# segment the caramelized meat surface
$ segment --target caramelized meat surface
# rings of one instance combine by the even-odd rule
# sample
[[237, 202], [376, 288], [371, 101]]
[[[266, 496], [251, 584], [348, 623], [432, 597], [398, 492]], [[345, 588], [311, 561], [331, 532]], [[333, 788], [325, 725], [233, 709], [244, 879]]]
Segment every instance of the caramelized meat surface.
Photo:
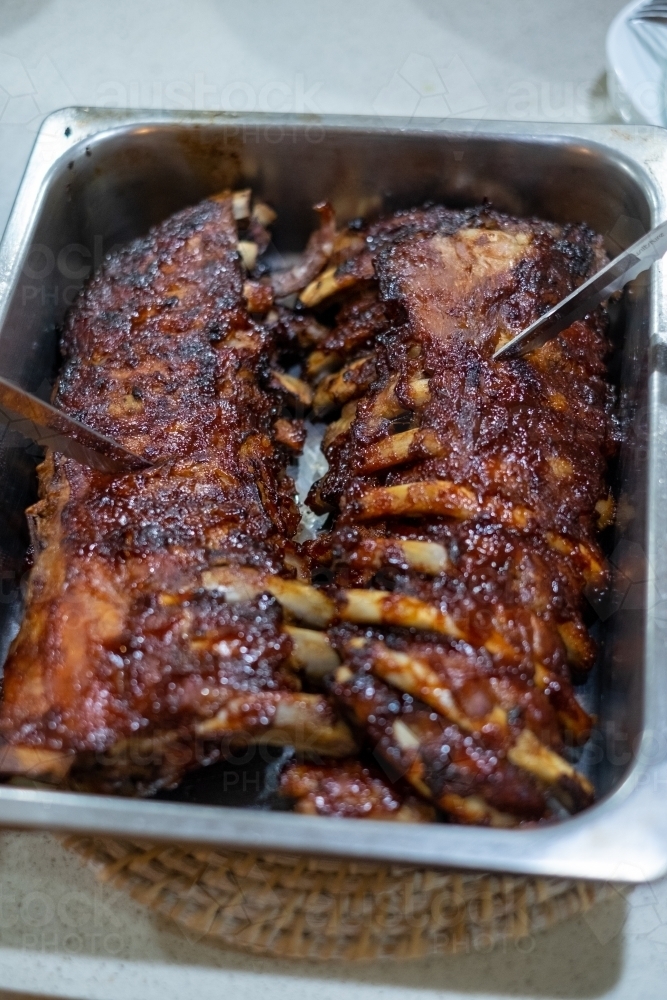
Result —
[[[316, 304], [340, 303], [334, 328], [313, 352], [306, 366], [321, 413], [343, 409], [323, 438], [330, 471], [311, 490], [310, 506], [332, 516], [332, 528], [309, 545], [316, 572], [327, 574], [340, 617], [358, 628], [332, 629], [331, 640], [343, 664], [333, 675], [329, 689], [371, 747], [400, 768], [416, 789], [460, 821], [505, 825], [548, 817], [550, 796], [574, 811], [590, 803], [593, 788], [567, 761], [566, 747], [587, 740], [593, 722], [576, 700], [570, 675], [591, 667], [596, 652], [582, 619], [584, 587], [604, 588], [607, 577], [597, 539], [597, 524], [610, 518], [605, 466], [615, 447], [611, 391], [605, 379], [606, 319], [601, 309], [525, 359], [495, 362], [491, 356], [499, 343], [519, 332], [603, 264], [601, 241], [587, 228], [513, 219], [484, 209], [459, 214], [431, 209], [391, 218], [370, 227]], [[363, 272], [364, 285], [341, 286], [338, 277]], [[376, 317], [358, 336], [360, 315]]]
[[[245, 736], [317, 744], [320, 735], [328, 752], [351, 752], [351, 739], [321, 696], [299, 694], [299, 679], [287, 665], [292, 647], [277, 600], [264, 593], [233, 603], [203, 581], [210, 567], [260, 566], [288, 579], [294, 575], [294, 535], [299, 519], [287, 473], [287, 453], [276, 440], [274, 424], [282, 409], [282, 394], [269, 386], [270, 333], [246, 312], [234, 200], [230, 193], [182, 211], [106, 261], [71, 310], [63, 338], [65, 360], [55, 399], [57, 405], [155, 463], [148, 471], [113, 478], [51, 454], [41, 468], [40, 501], [29, 513], [35, 552], [25, 619], [6, 663], [0, 730], [10, 746], [3, 753], [4, 769], [41, 771], [46, 751], [79, 754], [76, 765], [151, 735], [156, 745], [238, 732]], [[163, 773], [157, 761], [157, 780], [173, 782], [184, 765], [182, 752]]]
[[337, 762], [324, 763], [320, 765], [297, 763], [291, 765], [281, 774], [280, 790], [285, 797], [294, 801], [294, 810], [303, 814], [411, 822], [428, 822], [434, 819], [434, 810], [406, 790], [400, 787], [377, 769], [369, 767], [354, 759]]
[[[593, 801], [593, 787], [573, 763], [573, 748], [587, 741], [594, 721], [577, 700], [574, 683], [597, 656], [583, 614], [583, 590], [605, 588], [606, 570], [597, 535], [614, 517], [605, 472], [615, 445], [611, 390], [606, 380], [606, 315], [602, 308], [523, 360], [494, 362], [493, 351], [597, 270], [604, 261], [601, 240], [586, 227], [512, 218], [483, 207], [460, 210], [430, 205], [337, 230], [331, 206], [319, 205], [320, 223], [300, 261], [280, 274], [256, 266], [273, 212], [245, 192], [225, 193], [179, 213], [110, 258], [82, 293], [67, 319], [56, 404], [154, 463], [148, 470], [114, 478], [50, 453], [40, 471], [40, 500], [29, 512], [35, 555], [24, 622], [9, 654], [0, 717], [0, 770], [68, 780], [72, 787], [143, 793], [177, 782], [187, 769], [217, 759], [229, 743], [262, 741], [295, 746], [299, 757], [281, 776], [281, 792], [303, 814], [417, 821], [437, 819], [504, 827], [549, 820], [560, 807], [575, 813]], [[287, 469], [304, 445], [306, 411], [329, 421], [321, 444], [330, 467], [308, 496], [313, 512], [330, 516], [326, 528], [304, 546], [295, 543], [300, 519]], [[302, 361], [303, 379], [284, 368]]]
[[542, 819], [547, 812], [546, 796], [534, 777], [521, 771], [508, 760], [502, 750], [501, 740], [488, 739], [488, 735], [468, 734], [422, 702], [409, 695], [401, 694], [374, 675], [371, 663], [363, 663], [363, 648], [348, 650], [348, 664], [339, 670], [332, 685], [332, 693], [345, 707], [357, 726], [364, 731], [376, 754], [386, 761], [396, 774], [451, 817], [465, 823], [509, 827], [523, 821]]

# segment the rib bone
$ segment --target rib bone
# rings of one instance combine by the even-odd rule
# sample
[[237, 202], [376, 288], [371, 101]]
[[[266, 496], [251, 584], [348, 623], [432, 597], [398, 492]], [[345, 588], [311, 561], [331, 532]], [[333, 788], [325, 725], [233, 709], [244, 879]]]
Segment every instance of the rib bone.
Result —
[[550, 547], [555, 551], [566, 556], [573, 558], [575, 562], [582, 564], [582, 572], [586, 583], [594, 587], [604, 587], [606, 580], [605, 564], [592, 547], [582, 542], [576, 543], [562, 535], [558, 535], [552, 532], [547, 532], [545, 536]]
[[324, 628], [333, 620], [336, 614], [336, 606], [328, 597], [314, 587], [297, 580], [287, 580], [280, 577], [245, 568], [227, 567], [216, 567], [202, 573], [202, 585], [204, 589], [222, 592], [229, 603], [237, 603], [250, 600], [263, 593], [269, 593], [280, 603], [283, 608], [296, 618], [312, 626]]
[[284, 628], [293, 641], [292, 659], [298, 668], [304, 669], [309, 679], [316, 681], [335, 670], [340, 664], [340, 659], [332, 647], [326, 634], [318, 631], [288, 625]]
[[548, 694], [552, 694], [557, 716], [563, 726], [576, 740], [577, 744], [582, 744], [590, 737], [593, 720], [579, 703], [568, 682], [564, 682], [562, 678], [556, 676], [538, 661], [535, 665], [534, 680], [536, 687]]
[[266, 693], [261, 697], [266, 704], [266, 710], [256, 728], [249, 728], [243, 712], [244, 701], [242, 697], [234, 698], [213, 717], [197, 724], [196, 736], [210, 738], [238, 732], [251, 741], [279, 746], [292, 745], [301, 753], [341, 757], [347, 756], [356, 750], [356, 744], [347, 725], [335, 716], [326, 698], [320, 695], [301, 693], [281, 694], [273, 699]]
[[273, 382], [278, 384], [283, 390], [296, 399], [305, 407], [310, 407], [313, 401], [313, 393], [311, 387], [304, 381], [294, 376], [284, 373], [273, 371], [272, 376]]
[[357, 516], [361, 521], [390, 517], [420, 517], [426, 515], [444, 515], [460, 520], [467, 520], [492, 510], [501, 522], [523, 530], [531, 523], [533, 516], [531, 511], [523, 507], [495, 502], [480, 503], [470, 489], [446, 480], [425, 480], [408, 484], [370, 489], [355, 503]]
[[566, 760], [542, 744], [531, 730], [525, 729], [520, 734], [515, 744], [508, 752], [508, 759], [518, 767], [532, 774], [546, 785], [553, 788], [567, 800], [574, 796], [576, 807], [590, 803], [594, 795], [594, 788], [587, 779], [573, 768]]
[[7, 775], [20, 775], [48, 782], [58, 783], [65, 780], [75, 760], [75, 754], [38, 747], [34, 748], [16, 745], [2, 745], [0, 749], [0, 774]]
[[347, 365], [338, 372], [324, 378], [318, 386], [313, 399], [313, 406], [316, 417], [326, 413], [335, 406], [340, 406], [352, 399], [363, 394], [371, 384], [375, 376], [375, 358], [371, 355], [365, 355]]
[[249, 241], [242, 240], [237, 243], [237, 248], [245, 267], [248, 271], [252, 271], [256, 265], [258, 254], [258, 247], [256, 243]]
[[236, 190], [232, 194], [232, 208], [234, 219], [240, 221], [249, 218], [250, 214], [251, 194], [251, 189]]
[[360, 624], [380, 624], [434, 631], [444, 634], [451, 638], [463, 638], [463, 634], [449, 614], [414, 597], [375, 590], [351, 589], [343, 592], [343, 603], [338, 613], [342, 620]]
[[332, 422], [327, 428], [323, 437], [322, 444], [322, 450], [326, 454], [336, 440], [346, 433], [350, 428], [354, 422], [356, 415], [356, 410], [357, 406], [356, 402], [350, 402], [343, 407], [341, 417], [337, 420]]
[[371, 565], [376, 569], [382, 568], [386, 561], [397, 557], [411, 569], [429, 576], [435, 576], [452, 571], [454, 567], [445, 546], [439, 543], [419, 540], [408, 540], [392, 537], [387, 538], [364, 538], [363, 549], [371, 552]]
[[284, 297], [301, 290], [314, 278], [325, 264], [333, 252], [336, 234], [335, 214], [331, 206], [327, 203], [321, 203], [315, 206], [320, 218], [320, 228], [311, 234], [306, 249], [299, 262], [287, 271], [275, 273], [270, 277], [276, 297]]
[[428, 429], [414, 428], [383, 439], [369, 446], [364, 457], [363, 472], [372, 472], [410, 461], [416, 457], [437, 456], [443, 453], [444, 449], [442, 443], [434, 432]]
[[341, 364], [341, 359], [340, 354], [336, 351], [330, 351], [319, 349], [312, 351], [307, 360], [305, 368], [305, 374], [310, 380], [315, 381], [324, 374], [334, 371], [340, 368]]
[[441, 514], [461, 519], [467, 519], [481, 513], [481, 506], [472, 491], [464, 487], [445, 480], [435, 480], [370, 489], [358, 501], [358, 515], [361, 520], [367, 520], [397, 516], [419, 517], [428, 514]]
[[308, 308], [312, 308], [320, 304], [326, 299], [343, 290], [357, 284], [358, 280], [357, 276], [353, 274], [339, 274], [336, 266], [331, 266], [326, 269], [303, 290], [300, 295], [300, 302]]
[[[291, 580], [243, 567], [221, 566], [202, 573], [202, 585], [204, 589], [222, 592], [229, 603], [238, 603], [251, 600], [263, 593], [271, 594], [291, 616], [316, 628], [325, 628], [337, 619], [357, 624], [378, 624], [434, 631], [453, 639], [464, 639], [469, 641], [469, 637], [446, 611], [408, 595], [377, 590], [349, 589], [341, 591], [339, 601], [335, 602], [321, 591], [303, 581]], [[505, 656], [508, 648], [501, 635], [493, 631], [486, 639], [484, 645], [494, 655], [499, 652]]]
[[517, 819], [509, 814], [500, 812], [489, 805], [479, 796], [469, 796], [465, 797], [452, 794], [446, 794], [441, 797], [438, 804], [446, 811], [456, 817], [459, 821], [468, 825], [480, 825], [507, 829], [516, 827], [518, 823]]

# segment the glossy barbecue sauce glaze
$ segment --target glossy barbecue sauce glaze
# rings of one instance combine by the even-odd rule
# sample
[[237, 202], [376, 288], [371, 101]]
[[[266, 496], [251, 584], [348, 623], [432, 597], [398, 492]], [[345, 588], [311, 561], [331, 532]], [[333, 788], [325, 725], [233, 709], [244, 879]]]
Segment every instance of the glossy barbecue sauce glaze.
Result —
[[[336, 271], [359, 279], [339, 285], [336, 324], [305, 365], [321, 409], [335, 417], [324, 437], [330, 472], [310, 492], [313, 509], [331, 514], [331, 528], [310, 545], [313, 561], [334, 589], [364, 588], [382, 593], [380, 620], [373, 628], [341, 626], [331, 636], [345, 663], [330, 689], [365, 739], [426, 795], [462, 820], [504, 825], [549, 815], [551, 795], [575, 810], [591, 800], [588, 782], [557, 761], [566, 746], [587, 740], [592, 722], [576, 700], [570, 677], [592, 666], [596, 650], [583, 621], [583, 590], [606, 586], [604, 563], [597, 541], [598, 525], [608, 523], [613, 509], [605, 479], [607, 463], [616, 446], [612, 392], [605, 379], [606, 317], [601, 309], [525, 359], [493, 362], [497, 343], [522, 329], [603, 265], [602, 241], [586, 228], [515, 219], [482, 208], [464, 214], [435, 209], [406, 213], [364, 229]], [[424, 607], [439, 609], [449, 622], [429, 635], [428, 628], [387, 627], [392, 621], [416, 622]], [[441, 573], [423, 564], [424, 556], [405, 542], [431, 543], [428, 560], [440, 551]], [[358, 377], [360, 358], [374, 373], [365, 385]]]
[[[582, 616], [584, 588], [604, 588], [607, 575], [595, 535], [614, 515], [605, 482], [606, 463], [615, 446], [611, 392], [605, 380], [606, 322], [602, 309], [522, 361], [493, 362], [493, 349], [571, 291], [604, 261], [600, 239], [584, 226], [561, 226], [500, 215], [485, 207], [458, 211], [431, 205], [337, 231], [330, 206], [319, 206], [320, 222], [301, 261], [287, 272], [248, 279], [240, 258], [235, 196], [225, 194], [179, 213], [106, 261], [70, 312], [63, 340], [65, 360], [55, 403], [155, 463], [149, 471], [113, 479], [52, 455], [41, 469], [41, 500], [30, 513], [36, 553], [26, 618], [8, 659], [0, 727], [15, 757], [2, 766], [22, 773], [35, 763], [34, 750], [65, 755], [71, 783], [114, 791], [149, 792], [218, 757], [235, 738], [293, 744], [306, 756], [283, 776], [282, 791], [304, 813], [420, 820], [439, 814], [461, 822], [508, 826], [550, 818], [556, 800], [573, 812], [590, 803], [593, 789], [568, 760], [566, 747], [586, 741], [593, 722], [574, 697], [572, 675], [589, 669], [596, 654]], [[294, 541], [299, 518], [286, 468], [303, 441], [302, 423], [285, 415], [286, 392], [329, 422], [322, 442], [330, 470], [310, 493], [313, 510], [331, 514], [327, 530], [301, 550]], [[382, 772], [357, 759], [308, 763], [314, 753], [346, 757], [356, 745], [340, 713], [350, 722], [365, 753], [381, 763]], [[307, 385], [280, 371], [282, 358], [303, 359]], [[247, 230], [261, 252], [269, 237], [254, 213]], [[303, 625], [321, 616], [326, 636], [286, 625], [285, 615]], [[297, 632], [311, 651], [304, 679], [295, 644]], [[273, 301], [298, 291], [301, 305]], [[308, 566], [319, 592], [305, 583]]]
[[[9, 741], [21, 745], [99, 755], [124, 740], [157, 733], [160, 740], [192, 740], [192, 726], [226, 708], [226, 730], [261, 731], [271, 727], [279, 698], [301, 688], [296, 674], [285, 667], [291, 648], [277, 603], [267, 595], [233, 605], [201, 586], [202, 572], [215, 565], [257, 565], [288, 577], [295, 573], [287, 564], [299, 519], [285, 451], [274, 439], [274, 423], [282, 412], [283, 396], [269, 385], [270, 334], [246, 309], [232, 197], [224, 196], [182, 211], [108, 260], [86, 288], [69, 314], [62, 342], [65, 359], [55, 403], [155, 463], [153, 469], [113, 478], [51, 454], [41, 470], [41, 500], [29, 513], [36, 550], [26, 617], [6, 664], [1, 726]], [[166, 766], [168, 782], [176, 779], [182, 763]]]

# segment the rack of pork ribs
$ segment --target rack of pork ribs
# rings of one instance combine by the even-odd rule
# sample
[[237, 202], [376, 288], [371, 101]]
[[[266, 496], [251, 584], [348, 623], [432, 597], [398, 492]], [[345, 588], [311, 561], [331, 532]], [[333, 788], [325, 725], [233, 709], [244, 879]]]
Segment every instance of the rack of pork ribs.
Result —
[[[574, 696], [573, 681], [591, 668], [596, 650], [583, 621], [584, 589], [606, 586], [606, 570], [596, 536], [614, 518], [604, 474], [614, 443], [610, 388], [605, 380], [606, 318], [600, 309], [524, 360], [493, 362], [493, 350], [598, 269], [604, 260], [601, 242], [587, 227], [510, 218], [484, 207], [462, 211], [428, 207], [338, 229], [331, 206], [319, 205], [320, 224], [294, 267], [274, 271], [263, 262], [274, 213], [247, 191], [225, 192], [178, 213], [111, 257], [84, 289], [67, 318], [55, 403], [154, 463], [147, 471], [112, 477], [51, 453], [40, 468], [40, 500], [28, 513], [34, 549], [25, 617], [6, 664], [0, 719], [0, 771], [86, 789], [144, 794], [177, 784], [188, 770], [222, 758], [241, 741], [293, 746], [296, 754], [281, 776], [281, 793], [298, 812], [419, 821], [441, 819], [506, 827], [548, 819], [559, 809], [578, 811], [593, 800], [592, 786], [571, 762], [570, 748], [585, 743], [593, 721]], [[307, 413], [328, 421], [322, 446], [330, 467], [307, 498], [312, 511], [329, 517], [316, 538], [298, 544], [299, 516], [288, 468], [303, 447]]]

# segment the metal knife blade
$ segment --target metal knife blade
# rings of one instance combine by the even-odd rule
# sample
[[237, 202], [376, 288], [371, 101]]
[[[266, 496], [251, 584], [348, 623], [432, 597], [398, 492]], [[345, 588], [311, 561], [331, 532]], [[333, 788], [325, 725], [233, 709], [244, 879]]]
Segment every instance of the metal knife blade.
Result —
[[150, 467], [150, 463], [127, 450], [117, 442], [82, 423], [4, 378], [0, 377], [0, 422], [8, 424], [15, 430], [39, 444], [59, 452], [95, 470], [111, 473], [124, 473], [136, 471]]
[[541, 346], [590, 312], [612, 293], [619, 290], [629, 281], [648, 268], [667, 251], [667, 220], [637, 241], [555, 306], [548, 310], [537, 320], [494, 352], [494, 360], [519, 357]]

